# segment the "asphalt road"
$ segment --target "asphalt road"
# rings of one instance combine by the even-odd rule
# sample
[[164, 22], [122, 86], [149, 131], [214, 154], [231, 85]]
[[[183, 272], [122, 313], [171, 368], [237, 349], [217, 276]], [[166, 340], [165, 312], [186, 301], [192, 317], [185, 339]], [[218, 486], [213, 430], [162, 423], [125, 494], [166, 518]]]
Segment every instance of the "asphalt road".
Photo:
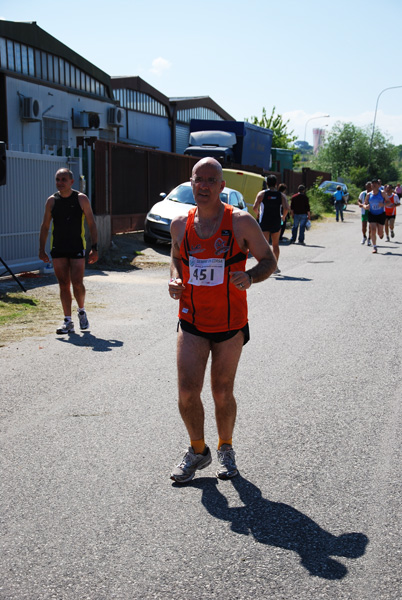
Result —
[[[284, 275], [252, 286], [249, 295], [251, 341], [244, 349], [237, 377], [238, 420], [234, 438], [240, 476], [229, 482], [215, 480], [215, 461], [188, 485], [178, 486], [169, 479], [170, 470], [181, 456], [188, 440], [176, 407], [175, 347], [177, 305], [167, 295], [168, 266], [128, 272], [89, 272], [87, 279], [88, 300], [104, 305], [90, 315], [91, 332], [60, 339], [53, 332], [0, 347], [1, 405], [1, 496], [0, 599], [108, 600], [167, 599], [195, 600], [302, 599], [399, 600], [401, 596], [401, 472], [402, 322], [401, 318], [402, 250], [402, 225], [397, 221], [395, 242], [381, 242], [377, 256], [361, 243], [359, 216], [355, 208], [346, 212], [346, 222], [320, 224], [307, 234], [307, 246], [281, 246], [280, 266]], [[214, 449], [217, 439], [208, 377], [205, 392], [207, 442]]]

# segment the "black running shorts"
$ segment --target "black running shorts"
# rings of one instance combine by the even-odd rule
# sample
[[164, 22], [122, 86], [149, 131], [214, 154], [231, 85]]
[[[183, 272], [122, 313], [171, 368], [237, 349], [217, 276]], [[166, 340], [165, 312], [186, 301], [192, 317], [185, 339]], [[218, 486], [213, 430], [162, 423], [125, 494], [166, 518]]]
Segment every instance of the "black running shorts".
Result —
[[188, 322], [182, 319], [179, 319], [178, 328], [180, 326], [182, 330], [194, 335], [205, 338], [216, 343], [220, 343], [228, 340], [235, 336], [239, 331], [243, 331], [244, 339], [243, 346], [248, 342], [250, 338], [249, 327], [248, 322], [242, 329], [231, 330], [224, 332], [204, 332], [199, 330], [195, 326]]

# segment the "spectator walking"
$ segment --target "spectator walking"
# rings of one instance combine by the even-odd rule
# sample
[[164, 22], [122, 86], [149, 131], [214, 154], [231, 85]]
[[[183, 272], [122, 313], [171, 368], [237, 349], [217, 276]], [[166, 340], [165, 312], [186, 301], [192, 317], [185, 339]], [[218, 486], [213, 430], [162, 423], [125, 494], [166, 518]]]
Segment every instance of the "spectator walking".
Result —
[[[286, 225], [289, 220], [289, 216], [290, 210], [286, 214], [285, 218], [282, 213], [282, 222], [280, 234], [279, 241], [283, 241], [286, 228]], [[286, 184], [282, 183], [278, 186], [278, 191], [282, 193], [285, 197], [287, 203], [289, 207], [289, 205], [287, 195], [286, 197], [287, 188]]]
[[339, 222], [339, 218], [340, 216], [342, 222], [344, 221], [343, 212], [345, 204], [344, 198], [344, 194], [340, 185], [338, 185], [334, 194], [333, 195], [335, 203], [336, 217], [336, 221]]
[[298, 185], [298, 193], [292, 196], [291, 200], [290, 211], [293, 219], [292, 236], [290, 243], [295, 243], [298, 235], [298, 240], [301, 245], [305, 245], [305, 231], [307, 222], [310, 218], [310, 206], [308, 198], [305, 192], [305, 185]]
[[74, 324], [72, 320], [72, 302], [71, 285], [78, 307], [78, 317], [81, 331], [89, 328], [88, 320], [84, 305], [85, 299], [85, 287], [83, 282], [85, 266], [85, 242], [84, 219], [87, 220], [92, 244], [87, 263], [94, 263], [98, 260], [97, 237], [97, 229], [89, 200], [86, 195], [72, 189], [74, 181], [72, 172], [65, 168], [57, 171], [55, 179], [58, 191], [48, 198], [40, 231], [39, 250], [39, 258], [47, 264], [50, 260], [45, 248], [51, 222], [53, 221], [51, 241], [51, 254], [55, 274], [59, 284], [61, 302], [64, 313], [64, 321], [61, 327], [56, 330], [56, 334], [67, 334], [74, 333]]

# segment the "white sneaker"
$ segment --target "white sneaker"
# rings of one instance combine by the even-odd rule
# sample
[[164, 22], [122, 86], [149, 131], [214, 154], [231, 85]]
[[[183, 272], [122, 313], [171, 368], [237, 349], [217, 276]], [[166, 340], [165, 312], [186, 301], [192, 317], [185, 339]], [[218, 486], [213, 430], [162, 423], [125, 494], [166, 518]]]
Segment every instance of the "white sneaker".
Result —
[[367, 242], [367, 238], [368, 237], [364, 236], [361, 242], [361, 244], [365, 244], [366, 240]]
[[78, 310], [78, 315], [80, 327], [81, 330], [85, 330], [89, 328], [89, 324], [86, 312], [85, 310]]
[[191, 446], [190, 446], [186, 452], [181, 462], [175, 467], [170, 476], [170, 478], [178, 483], [183, 483], [193, 480], [196, 470], [204, 469], [206, 467], [212, 462], [212, 458], [210, 450], [207, 445], [205, 448], [205, 454], [196, 454]]
[[220, 479], [229, 479], [236, 476], [238, 472], [235, 460], [235, 453], [232, 447], [227, 444], [223, 444], [217, 452], [219, 466], [216, 472], [216, 476]]
[[372, 245], [372, 243], [370, 239], [368, 239], [367, 245], [370, 246]]
[[75, 333], [73, 320], [65, 319], [61, 327], [56, 330], [57, 335], [58, 334], [66, 334]]

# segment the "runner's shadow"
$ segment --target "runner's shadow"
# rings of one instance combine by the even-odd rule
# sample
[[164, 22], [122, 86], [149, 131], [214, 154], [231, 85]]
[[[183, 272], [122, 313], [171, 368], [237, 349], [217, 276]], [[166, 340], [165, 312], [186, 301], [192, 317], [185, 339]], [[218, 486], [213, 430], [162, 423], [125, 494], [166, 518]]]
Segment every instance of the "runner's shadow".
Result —
[[108, 352], [112, 350], [123, 346], [123, 342], [116, 340], [108, 340], [97, 337], [87, 331], [82, 333], [82, 335], [78, 335], [77, 333], [72, 334], [68, 334], [68, 336], [55, 338], [64, 343], [68, 343], [72, 344], [76, 346], [85, 347], [92, 347], [92, 350], [96, 352]]
[[210, 478], [200, 478], [192, 481], [190, 485], [202, 489], [202, 503], [209, 513], [217, 519], [230, 522], [232, 531], [241, 535], [252, 535], [257, 542], [271, 546], [278, 547], [298, 553], [301, 559], [301, 563], [312, 575], [329, 580], [338, 580], [344, 578], [349, 571], [344, 565], [330, 556], [337, 556], [351, 559], [363, 556], [369, 539], [362, 533], [345, 533], [338, 537], [326, 531], [306, 515], [283, 503], [273, 502], [263, 498], [260, 489], [243, 477], [239, 475], [230, 481], [245, 506], [229, 507], [228, 500], [221, 491], [225, 484], [218, 487], [218, 480]]
[[280, 274], [276, 275], [270, 276], [273, 277], [278, 281], [301, 281], [305, 282], [312, 281], [312, 279], [311, 278], [301, 277], [293, 277]]

